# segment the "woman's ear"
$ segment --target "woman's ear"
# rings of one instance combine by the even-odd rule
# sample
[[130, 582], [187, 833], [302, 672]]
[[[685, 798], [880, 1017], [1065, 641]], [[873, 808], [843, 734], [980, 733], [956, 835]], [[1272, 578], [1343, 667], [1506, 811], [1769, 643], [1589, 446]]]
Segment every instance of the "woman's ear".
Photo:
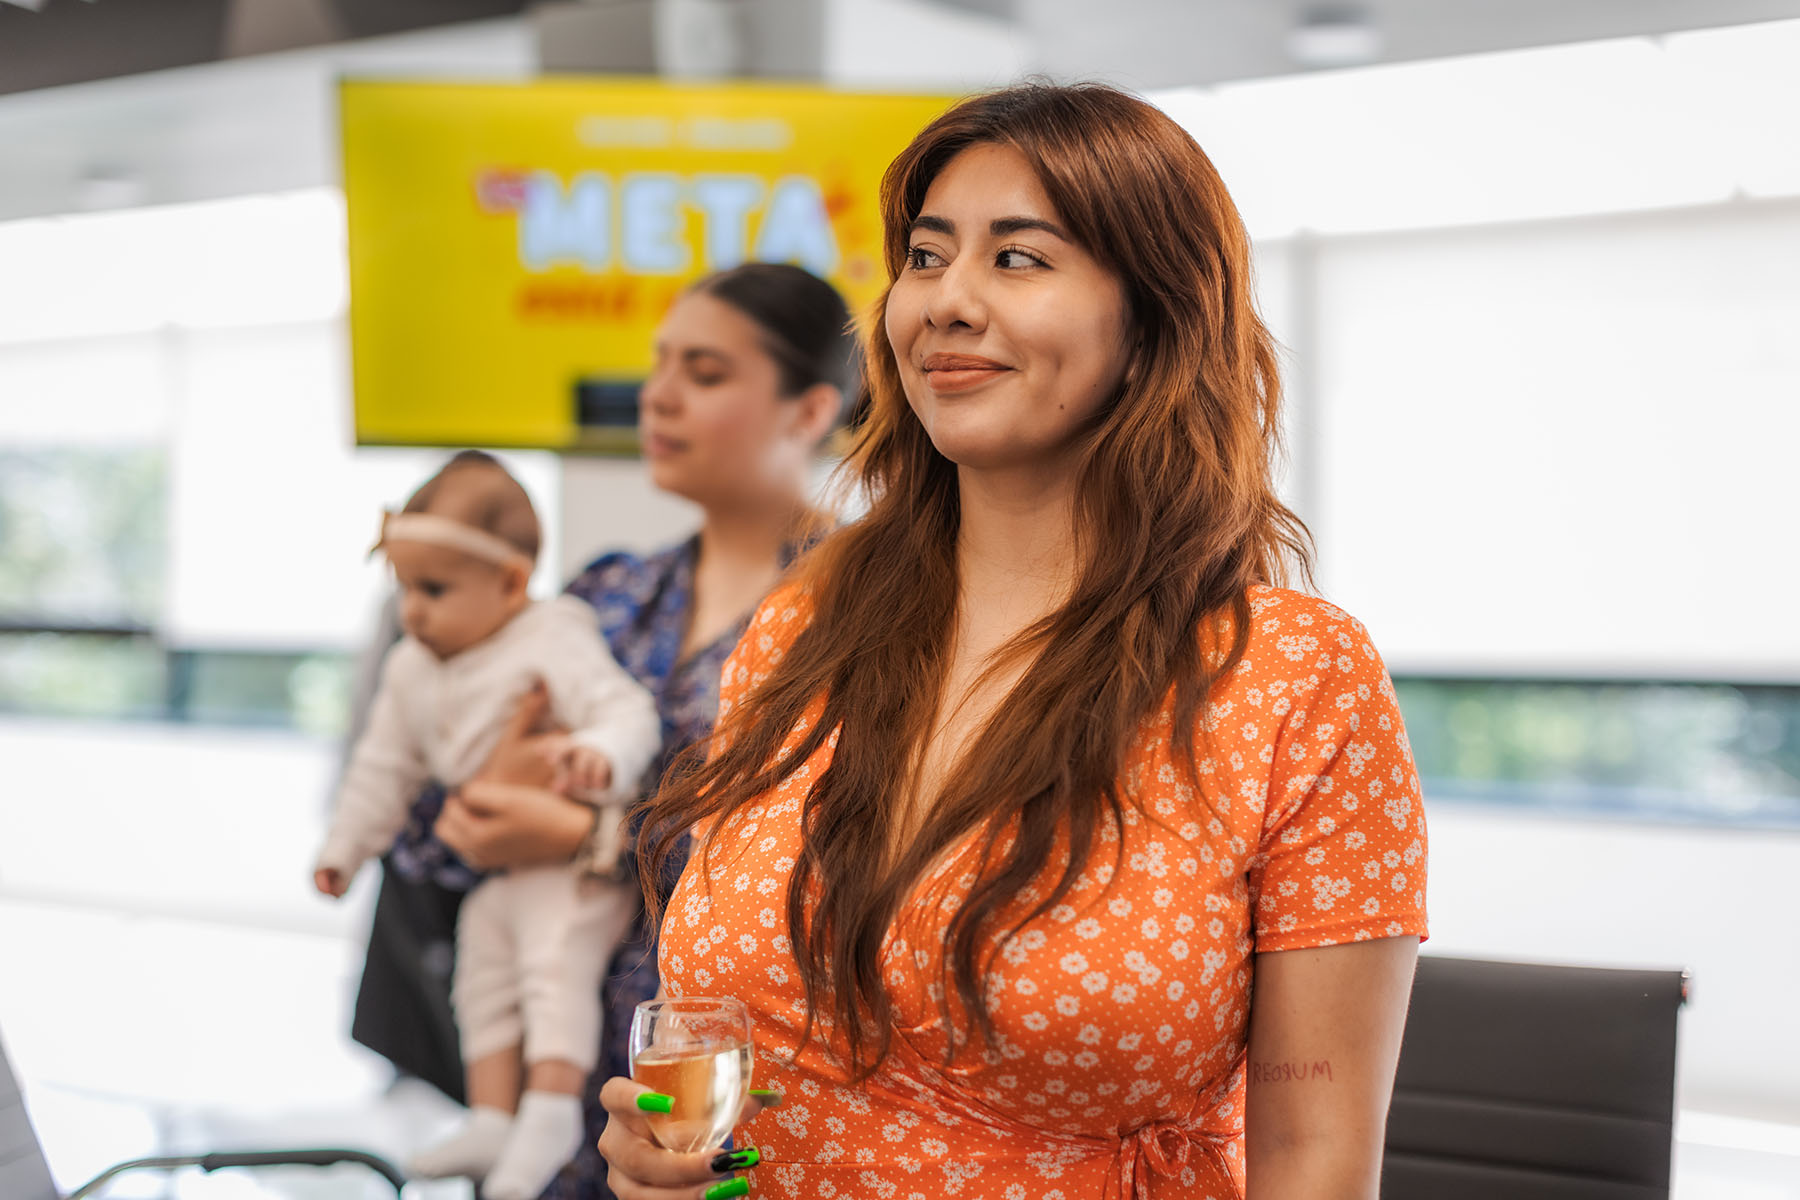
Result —
[[791, 403], [798, 407], [794, 428], [811, 445], [818, 445], [832, 432], [842, 416], [843, 404], [843, 392], [836, 384], [820, 382], [804, 390]]
[[1141, 372], [1145, 351], [1145, 340], [1141, 331], [1135, 335], [1129, 357], [1127, 368], [1121, 382], [1121, 391], [1128, 389], [1136, 383]]

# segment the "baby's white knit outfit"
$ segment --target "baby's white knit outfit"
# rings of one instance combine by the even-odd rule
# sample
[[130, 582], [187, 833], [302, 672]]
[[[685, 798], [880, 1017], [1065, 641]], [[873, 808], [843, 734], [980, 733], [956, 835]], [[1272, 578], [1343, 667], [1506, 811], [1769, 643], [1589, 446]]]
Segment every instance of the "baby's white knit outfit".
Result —
[[[404, 825], [412, 802], [429, 780], [453, 789], [470, 779], [490, 756], [519, 700], [541, 679], [548, 692], [550, 717], [579, 743], [604, 753], [611, 766], [611, 784], [603, 794], [578, 797], [601, 807], [600, 824], [618, 826], [662, 740], [654, 698], [617, 663], [602, 641], [592, 607], [567, 596], [531, 604], [494, 635], [444, 661], [413, 639], [405, 637], [388, 653], [365, 731], [353, 750], [317, 869], [336, 868], [346, 880], [367, 860], [388, 851]], [[465, 1062], [522, 1043], [525, 1063], [564, 1059], [588, 1071], [595, 1064], [600, 1034], [599, 994], [603, 973], [634, 914], [630, 885], [604, 881], [574, 866], [558, 865], [492, 874], [471, 892], [460, 910], [452, 995]]]

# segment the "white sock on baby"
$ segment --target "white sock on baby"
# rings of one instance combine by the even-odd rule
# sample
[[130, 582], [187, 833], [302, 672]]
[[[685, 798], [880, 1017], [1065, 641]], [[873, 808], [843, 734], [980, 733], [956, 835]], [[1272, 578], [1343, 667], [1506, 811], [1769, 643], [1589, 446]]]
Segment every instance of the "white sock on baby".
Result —
[[451, 1136], [417, 1153], [408, 1160], [407, 1166], [410, 1174], [427, 1179], [463, 1177], [479, 1180], [487, 1174], [501, 1154], [514, 1120], [513, 1115], [498, 1108], [479, 1106], [472, 1109], [468, 1118]]
[[574, 1157], [585, 1135], [581, 1100], [576, 1096], [544, 1091], [526, 1091], [501, 1152], [485, 1180], [481, 1194], [488, 1200], [535, 1200], [559, 1170]]

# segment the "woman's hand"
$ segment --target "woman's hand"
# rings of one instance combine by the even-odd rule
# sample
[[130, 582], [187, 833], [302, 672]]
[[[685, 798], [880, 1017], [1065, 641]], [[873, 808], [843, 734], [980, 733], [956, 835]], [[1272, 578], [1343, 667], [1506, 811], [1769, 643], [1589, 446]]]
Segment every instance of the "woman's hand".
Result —
[[[719, 1200], [748, 1193], [747, 1181], [734, 1176], [734, 1171], [752, 1168], [759, 1159], [754, 1149], [683, 1154], [661, 1148], [651, 1138], [647, 1118], [637, 1105], [640, 1097], [651, 1094], [649, 1089], [626, 1077], [616, 1077], [603, 1084], [599, 1098], [609, 1117], [597, 1147], [608, 1164], [607, 1183], [620, 1200]], [[753, 1119], [766, 1105], [761, 1098], [753, 1096], [746, 1104], [739, 1122]]]
[[448, 796], [433, 831], [437, 837], [472, 868], [483, 871], [568, 863], [593, 831], [593, 810], [547, 788], [473, 781]]
[[542, 729], [548, 712], [548, 697], [541, 684], [521, 698], [486, 763], [462, 788], [449, 794], [433, 828], [434, 835], [473, 869], [487, 870], [567, 863], [575, 855], [592, 831], [593, 810], [552, 790], [568, 745], [566, 732]]
[[489, 757], [475, 775], [473, 780], [547, 788], [552, 787], [569, 744], [567, 732], [549, 723], [549, 698], [541, 680], [518, 701]]

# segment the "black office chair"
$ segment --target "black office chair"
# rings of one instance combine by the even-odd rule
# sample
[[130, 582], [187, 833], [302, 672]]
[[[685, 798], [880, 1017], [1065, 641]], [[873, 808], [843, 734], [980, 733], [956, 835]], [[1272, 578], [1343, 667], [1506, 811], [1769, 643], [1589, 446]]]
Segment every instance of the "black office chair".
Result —
[[1426, 955], [1418, 963], [1388, 1124], [1381, 1196], [1393, 1200], [1668, 1200], [1671, 1178], [1677, 1013], [1686, 998], [1686, 976], [1678, 971], [1599, 969], [1485, 961]]
[[[17, 1081], [0, 1042], [0, 1198], [7, 1200], [64, 1200], [56, 1189], [34, 1129], [28, 1118]], [[129, 1170], [196, 1167], [207, 1172], [230, 1167], [256, 1167], [282, 1165], [332, 1166], [342, 1163], [359, 1164], [378, 1174], [400, 1195], [406, 1180], [399, 1170], [381, 1158], [361, 1151], [342, 1149], [303, 1149], [145, 1158], [117, 1164], [71, 1193], [65, 1200], [77, 1200], [96, 1194], [114, 1177]]]

